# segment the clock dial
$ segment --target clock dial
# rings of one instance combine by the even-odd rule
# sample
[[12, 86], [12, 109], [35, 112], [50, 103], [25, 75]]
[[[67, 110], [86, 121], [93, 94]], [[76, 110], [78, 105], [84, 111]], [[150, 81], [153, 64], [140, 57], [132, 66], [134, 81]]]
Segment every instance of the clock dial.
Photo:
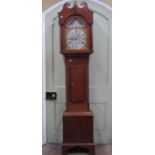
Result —
[[84, 22], [80, 19], [79, 18], [75, 18], [70, 20], [69, 20], [67, 24], [66, 25], [66, 36], [65, 41], [66, 39], [66, 49], [69, 50], [73, 50], [86, 49], [87, 47], [87, 35], [86, 26]]
[[86, 37], [87, 39], [86, 35], [86, 31], [83, 29], [72, 29], [68, 30], [68, 31], [66, 35], [66, 40], [67, 48], [70, 49], [82, 49], [86, 48], [86, 41], [87, 41]]

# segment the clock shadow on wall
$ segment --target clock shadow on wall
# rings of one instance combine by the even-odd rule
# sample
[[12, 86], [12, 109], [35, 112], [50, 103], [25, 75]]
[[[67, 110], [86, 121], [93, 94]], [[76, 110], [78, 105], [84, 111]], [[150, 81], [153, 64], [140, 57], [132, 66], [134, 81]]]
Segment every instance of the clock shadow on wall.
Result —
[[[45, 59], [51, 61], [45, 63], [52, 65], [51, 69], [55, 69], [50, 71], [51, 76], [48, 77], [48, 81], [53, 81], [53, 86], [47, 82], [46, 85], [49, 89], [46, 89], [46, 99], [50, 107], [54, 102], [53, 108], [59, 106], [61, 102], [65, 103], [64, 107], [64, 111], [62, 111], [62, 115], [59, 116], [62, 123], [63, 127], [62, 128], [63, 133], [62, 137], [62, 151], [63, 155], [67, 155], [67, 153], [74, 151], [80, 152], [81, 151], [89, 153], [94, 154], [94, 139], [105, 139], [109, 136], [106, 134], [101, 137], [105, 132], [106, 117], [109, 117], [108, 111], [110, 107], [107, 106], [106, 99], [110, 100], [111, 96], [107, 94], [112, 90], [107, 90], [108, 83], [111, 79], [109, 80], [108, 72], [109, 72], [107, 68], [110, 67], [107, 60], [110, 56], [107, 51], [108, 51], [108, 43], [106, 39], [103, 44], [100, 37], [95, 37], [100, 35], [99, 31], [93, 30], [93, 26], [99, 27], [106, 37], [107, 33], [103, 31], [102, 26], [107, 27], [103, 30], [108, 30], [106, 23], [103, 18], [101, 24], [103, 23], [103, 25], [97, 25], [94, 21], [101, 19], [100, 15], [92, 12], [89, 8], [86, 3], [81, 4], [84, 6], [80, 7], [76, 3], [71, 7], [69, 3], [65, 3], [61, 11], [59, 11], [58, 17], [59, 27], [56, 28], [60, 30], [60, 34], [56, 34], [58, 32], [55, 27], [52, 36], [52, 40], [55, 35], [59, 35], [59, 40], [52, 42], [51, 43], [54, 48], [48, 49], [49, 51], [53, 49], [54, 53], [45, 56], [53, 57]], [[61, 72], [61, 70], [56, 70], [53, 66], [58, 65], [57, 69], [63, 67], [65, 68], [64, 74], [65, 88], [64, 90], [61, 85], [55, 85], [54, 81], [55, 83], [57, 77], [52, 75], [57, 72]], [[56, 55], [61, 55], [62, 53], [63, 59], [63, 64], [57, 61]], [[92, 72], [97, 80], [92, 79], [88, 79], [90, 74], [92, 77]], [[99, 86], [102, 79], [103, 80], [104, 87]], [[90, 67], [89, 59], [91, 53], [91, 65]], [[97, 58], [95, 52], [100, 52]], [[103, 46], [106, 48], [99, 48], [99, 46]], [[64, 94], [66, 94], [66, 98], [64, 101]], [[59, 48], [55, 48], [56, 46], [60, 46], [60, 51]], [[57, 109], [54, 114], [57, 115]], [[50, 117], [50, 111], [47, 116]], [[102, 63], [103, 67], [104, 68], [100, 68]], [[59, 121], [56, 125], [61, 123], [60, 121]], [[53, 133], [53, 137], [57, 135]], [[46, 73], [46, 76], [48, 76], [49, 73]], [[89, 70], [94, 70], [90, 72], [89, 74]], [[49, 131], [51, 127], [47, 129]], [[50, 77], [53, 79], [49, 80]], [[50, 85], [52, 86], [50, 89]], [[103, 123], [101, 122], [103, 119]], [[60, 131], [56, 131], [57, 133]], [[52, 118], [52, 112], [51, 115]]]

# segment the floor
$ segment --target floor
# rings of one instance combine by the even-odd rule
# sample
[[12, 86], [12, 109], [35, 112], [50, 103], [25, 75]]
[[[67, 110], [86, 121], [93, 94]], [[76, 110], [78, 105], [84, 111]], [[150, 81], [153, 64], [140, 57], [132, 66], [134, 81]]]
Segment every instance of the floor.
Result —
[[[61, 155], [61, 145], [54, 145], [48, 144], [44, 146], [43, 147], [42, 151], [43, 151], [42, 155]], [[112, 145], [97, 145], [95, 148], [96, 153], [94, 154], [97, 155], [112, 155]], [[86, 155], [88, 154], [79, 153], [76, 153], [72, 154], [68, 154], [71, 155]]]

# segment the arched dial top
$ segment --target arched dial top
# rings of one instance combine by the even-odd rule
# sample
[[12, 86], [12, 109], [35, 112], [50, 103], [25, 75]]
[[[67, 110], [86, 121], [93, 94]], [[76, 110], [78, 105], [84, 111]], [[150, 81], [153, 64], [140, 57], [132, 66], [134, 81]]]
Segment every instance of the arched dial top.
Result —
[[65, 49], [68, 50], [82, 50], [87, 49], [87, 31], [85, 22], [80, 18], [79, 17], [75, 17], [70, 19], [69, 19], [66, 24], [65, 35], [65, 41], [66, 39], [65, 45]]

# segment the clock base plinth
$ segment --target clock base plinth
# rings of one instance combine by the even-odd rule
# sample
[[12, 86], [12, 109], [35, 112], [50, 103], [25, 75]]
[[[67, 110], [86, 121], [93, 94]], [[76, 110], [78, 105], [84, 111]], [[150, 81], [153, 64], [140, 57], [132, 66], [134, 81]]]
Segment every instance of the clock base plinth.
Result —
[[62, 145], [62, 155], [68, 155], [70, 153], [86, 153], [90, 155], [95, 155], [95, 145], [92, 143], [66, 143]]
[[90, 155], [95, 155], [94, 151], [95, 149], [95, 147], [93, 141], [93, 116], [92, 112], [64, 112], [63, 119], [63, 142], [62, 151], [62, 155], [67, 155], [72, 149], [75, 150], [79, 151], [82, 150], [89, 152]]

